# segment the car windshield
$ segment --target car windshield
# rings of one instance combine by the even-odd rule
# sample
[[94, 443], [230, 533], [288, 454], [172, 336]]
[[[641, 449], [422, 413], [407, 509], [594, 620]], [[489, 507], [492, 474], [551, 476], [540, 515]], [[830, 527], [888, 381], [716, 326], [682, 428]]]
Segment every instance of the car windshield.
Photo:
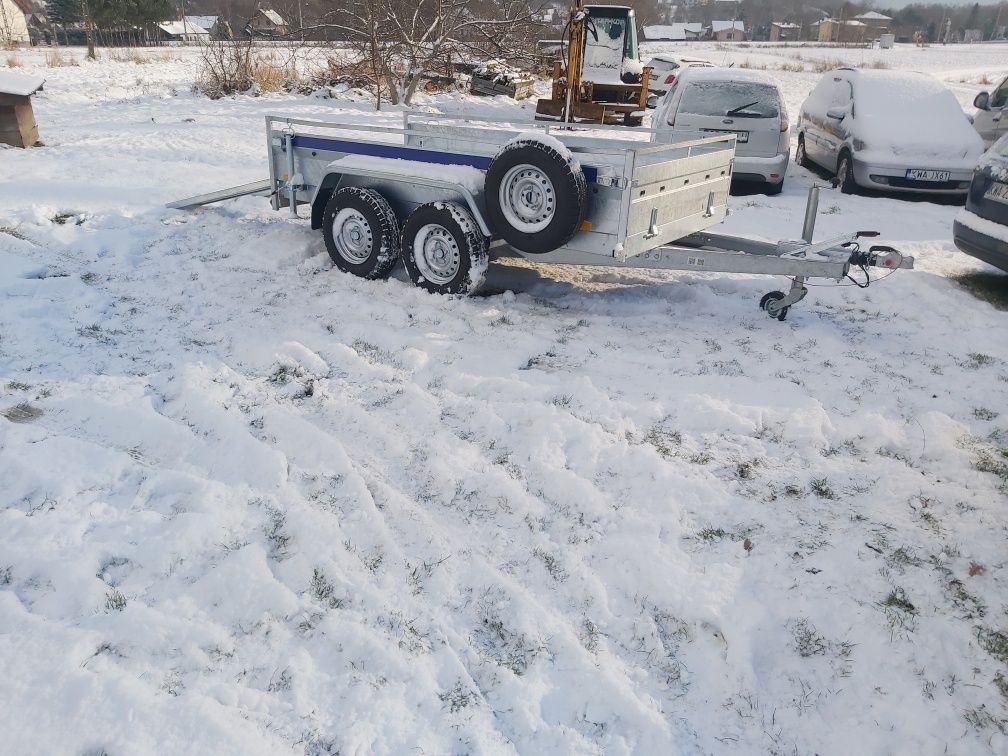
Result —
[[680, 112], [706, 116], [731, 116], [743, 118], [773, 118], [778, 116], [780, 111], [777, 93], [773, 86], [752, 82], [703, 81], [692, 83], [683, 96], [682, 101], [679, 107]]
[[992, 150], [996, 155], [1008, 158], [1008, 135], [1006, 135], [995, 143]]

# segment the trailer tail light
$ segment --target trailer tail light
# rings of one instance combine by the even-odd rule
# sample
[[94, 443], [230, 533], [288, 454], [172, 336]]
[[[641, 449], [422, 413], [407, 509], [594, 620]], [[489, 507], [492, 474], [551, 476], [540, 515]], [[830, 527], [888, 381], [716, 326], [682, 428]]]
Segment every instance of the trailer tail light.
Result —
[[666, 77], [665, 84], [670, 85], [674, 83], [676, 79], [676, 75], [673, 73], [671, 73]]

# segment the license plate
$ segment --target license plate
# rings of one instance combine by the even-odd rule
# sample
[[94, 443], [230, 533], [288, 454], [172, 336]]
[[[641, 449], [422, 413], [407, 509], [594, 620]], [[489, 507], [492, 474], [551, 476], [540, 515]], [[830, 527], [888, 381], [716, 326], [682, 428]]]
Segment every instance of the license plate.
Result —
[[745, 131], [724, 130], [712, 129], [703, 129], [704, 132], [722, 134], [736, 134], [736, 143], [747, 143], [749, 140], [749, 132]]
[[944, 182], [950, 180], [950, 171], [943, 171], [924, 169], [908, 169], [906, 172], [906, 178], [912, 180], [930, 182]]
[[985, 198], [1001, 202], [1008, 203], [1008, 184], [996, 182], [993, 182], [985, 193]]

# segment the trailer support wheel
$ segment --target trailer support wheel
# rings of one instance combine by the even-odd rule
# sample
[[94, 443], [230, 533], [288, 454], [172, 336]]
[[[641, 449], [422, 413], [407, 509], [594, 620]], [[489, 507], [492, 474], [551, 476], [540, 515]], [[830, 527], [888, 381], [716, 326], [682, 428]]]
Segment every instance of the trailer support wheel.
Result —
[[470, 295], [476, 293], [484, 281], [488, 263], [488, 241], [481, 232], [468, 208], [455, 203], [440, 201], [419, 206], [411, 213], [403, 227], [402, 254], [405, 267], [415, 285], [432, 293]]
[[368, 279], [387, 278], [398, 259], [400, 251], [400, 233], [396, 217], [385, 198], [374, 190], [357, 187], [345, 187], [332, 195], [324, 210], [322, 227], [327, 250], [334, 264], [339, 270]]
[[764, 310], [771, 318], [775, 318], [780, 321], [784, 321], [789, 310], [788, 306], [780, 307], [779, 302], [785, 298], [785, 293], [778, 291], [771, 291], [763, 296], [760, 301], [760, 308]]

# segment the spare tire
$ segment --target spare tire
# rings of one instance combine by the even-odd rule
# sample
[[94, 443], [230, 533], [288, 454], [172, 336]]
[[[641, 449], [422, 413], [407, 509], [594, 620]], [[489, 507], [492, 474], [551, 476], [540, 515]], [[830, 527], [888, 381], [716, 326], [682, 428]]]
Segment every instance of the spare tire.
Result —
[[527, 253], [542, 254], [561, 247], [569, 241], [578, 230], [584, 218], [587, 204], [587, 189], [585, 177], [580, 167], [565, 149], [534, 138], [525, 139], [519, 138], [503, 147], [490, 164], [485, 177], [485, 191], [486, 207], [494, 232], [514, 248]]

